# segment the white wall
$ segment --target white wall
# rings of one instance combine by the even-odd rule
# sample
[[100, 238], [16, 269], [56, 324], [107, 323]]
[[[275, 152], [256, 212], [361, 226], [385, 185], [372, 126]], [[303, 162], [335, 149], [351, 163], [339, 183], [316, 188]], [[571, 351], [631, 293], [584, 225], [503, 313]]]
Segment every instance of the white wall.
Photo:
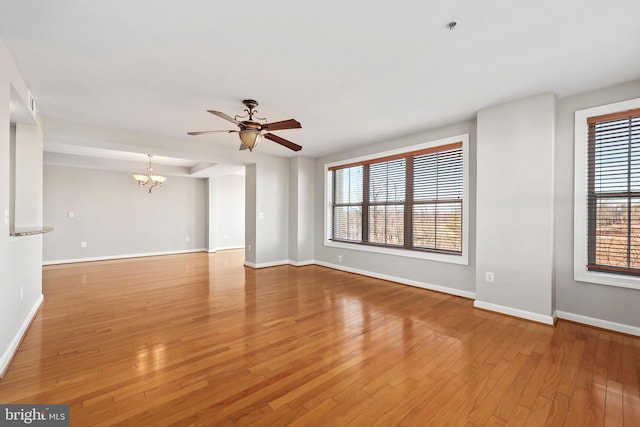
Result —
[[256, 188], [255, 195], [255, 245], [254, 249], [256, 253], [255, 263], [257, 267], [286, 263], [288, 262], [289, 184], [289, 167], [287, 158], [274, 157], [262, 161], [256, 165], [255, 184]]
[[640, 80], [635, 81], [558, 100], [557, 117], [555, 184], [556, 198], [555, 214], [556, 228], [556, 281], [557, 309], [561, 317], [605, 327], [626, 331], [625, 325], [635, 326], [635, 331], [627, 331], [635, 334], [640, 326], [640, 291], [631, 289], [573, 281], [573, 221], [574, 207], [573, 202], [574, 182], [574, 111], [640, 97]]
[[288, 248], [289, 238], [288, 234], [289, 220], [289, 172], [288, 159], [278, 157], [264, 158], [258, 163], [246, 167], [245, 188], [245, 265], [256, 268], [288, 263]]
[[[480, 110], [477, 116], [477, 191], [476, 284], [477, 306], [549, 323], [553, 323], [553, 215], [554, 197], [553, 190], [555, 114], [555, 95], [548, 93]], [[491, 284], [484, 280], [486, 272], [493, 272], [495, 281]]]
[[[89, 259], [94, 259], [199, 250], [205, 249], [205, 206], [207, 198], [205, 180], [170, 176], [162, 187], [156, 188], [149, 195], [146, 189], [139, 187], [129, 173], [48, 165], [44, 169], [44, 222], [56, 229], [44, 237], [44, 263]], [[81, 248], [81, 242], [86, 242], [86, 248]], [[69, 218], [69, 212], [73, 212], [74, 218]]]
[[14, 215], [14, 223], [16, 227], [29, 227], [42, 224], [43, 209], [42, 204], [43, 193], [42, 186], [43, 177], [42, 172], [43, 155], [42, 144], [43, 137], [41, 127], [34, 125], [21, 123], [17, 123], [15, 127], [15, 156], [16, 166], [14, 181], [15, 188]]
[[216, 252], [215, 221], [215, 178], [208, 178], [206, 181], [206, 190], [207, 198], [205, 206], [205, 244], [208, 252]]
[[245, 215], [245, 177], [240, 175], [228, 175], [215, 178], [215, 219], [214, 223], [215, 233], [215, 249], [218, 250], [236, 248], [243, 248], [245, 243], [245, 236], [244, 229], [245, 223], [244, 219]]
[[[439, 290], [473, 298], [475, 294], [475, 237], [476, 233], [475, 218], [475, 146], [476, 142], [475, 121], [467, 121], [434, 130], [365, 146], [359, 149], [332, 155], [317, 159], [315, 163], [315, 243], [315, 258], [319, 263], [337, 268], [371, 275], [422, 287]], [[469, 133], [469, 174], [470, 178], [469, 199], [465, 202], [469, 204], [469, 265], [461, 265], [354, 250], [324, 246], [325, 194], [324, 164], [331, 162], [348, 159], [446, 138]], [[337, 261], [340, 255], [343, 262]]]
[[[5, 212], [15, 215], [14, 204], [11, 199], [14, 192], [10, 187], [16, 182], [10, 175], [13, 169], [10, 151], [10, 123], [13, 119], [9, 108], [12, 90], [16, 93], [21, 103], [28, 106], [28, 90], [4, 44], [0, 38], [0, 274], [0, 377], [4, 374], [8, 364], [42, 299], [41, 270], [42, 236], [11, 237], [9, 222], [15, 222], [15, 217], [5, 222]], [[31, 174], [35, 177], [27, 187], [28, 195], [21, 192], [15, 195], [18, 200], [26, 196], [28, 201], [19, 208], [29, 222], [36, 222], [32, 226], [42, 225], [42, 201], [39, 197], [42, 193], [42, 180], [38, 178], [42, 167], [41, 157], [37, 156], [32, 161], [16, 158], [15, 169], [21, 175]], [[27, 150], [41, 151], [42, 144], [40, 116], [30, 118], [36, 128], [27, 140], [30, 146]], [[22, 141], [16, 138], [16, 145], [20, 145]], [[22, 210], [28, 206], [29, 211]]]
[[245, 167], [245, 263], [250, 266], [256, 266], [257, 260], [256, 254], [257, 226], [257, 167], [253, 164]]
[[314, 186], [315, 163], [314, 159], [303, 157], [295, 157], [290, 159], [289, 168], [289, 260], [296, 265], [312, 263], [314, 259]]

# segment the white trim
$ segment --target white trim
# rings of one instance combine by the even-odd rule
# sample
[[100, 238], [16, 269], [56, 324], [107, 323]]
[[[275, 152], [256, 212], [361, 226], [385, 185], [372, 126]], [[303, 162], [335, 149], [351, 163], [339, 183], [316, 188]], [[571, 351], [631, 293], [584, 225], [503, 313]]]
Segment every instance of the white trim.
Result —
[[36, 315], [39, 308], [43, 301], [43, 296], [41, 293], [22, 324], [6, 350], [5, 351], [0, 358], [0, 379], [3, 378], [13, 358], [19, 347], [19, 346], [29, 327]]
[[574, 142], [575, 158], [574, 168], [575, 172], [574, 181], [574, 280], [584, 282], [621, 287], [636, 289], [640, 289], [640, 277], [600, 272], [588, 271], [586, 266], [587, 262], [587, 214], [586, 210], [587, 202], [587, 145], [588, 131], [587, 118], [595, 116], [640, 108], [640, 98], [629, 100], [576, 111], [575, 116], [575, 138]]
[[240, 245], [238, 246], [230, 246], [216, 247], [213, 251], [213, 252], [218, 251], [228, 250], [239, 249], [245, 249], [245, 247], [244, 245]]
[[245, 266], [256, 269], [285, 265], [290, 265], [298, 267], [311, 265], [318, 264], [318, 262], [314, 260], [299, 261], [287, 260], [283, 260], [281, 261], [276, 261], [264, 263], [253, 263], [246, 261], [244, 263]]
[[549, 325], [554, 325], [555, 321], [555, 316], [550, 316], [506, 306], [475, 300], [474, 303], [474, 307], [504, 314], [537, 322]]
[[282, 260], [280, 261], [275, 261], [263, 263], [253, 263], [246, 261], [244, 263], [245, 266], [256, 269], [271, 267], [285, 265], [291, 264], [289, 260]]
[[241, 249], [245, 249], [245, 247], [244, 245], [241, 245], [237, 246], [228, 246], [211, 248], [206, 251], [209, 253], [214, 253], [218, 251], [230, 250]]
[[191, 249], [175, 251], [169, 251], [155, 252], [121, 255], [116, 255], [96, 257], [91, 257], [74, 259], [42, 261], [42, 266], [60, 264], [84, 262], [98, 261], [109, 260], [133, 258], [155, 256], [178, 254], [200, 252], [207, 252], [207, 249], [203, 248]]
[[425, 282], [417, 281], [399, 277], [382, 274], [334, 264], [321, 261], [314, 261], [317, 265], [366, 276], [412, 286], [462, 297], [475, 300], [476, 294], [473, 292], [433, 284]]
[[317, 261], [313, 260], [299, 261], [288, 260], [290, 261], [288, 262], [290, 265], [298, 267], [312, 265], [317, 264]]
[[[469, 265], [469, 224], [470, 220], [469, 193], [469, 134], [467, 133], [424, 143], [347, 159], [326, 163], [323, 171], [324, 181], [324, 245], [328, 247], [335, 247], [361, 251], [371, 252], [450, 263], [464, 265]], [[463, 194], [462, 255], [451, 255], [411, 250], [380, 247], [368, 245], [334, 242], [330, 240], [328, 223], [329, 219], [328, 213], [332, 196], [330, 167], [337, 166], [344, 164], [360, 162], [383, 157], [391, 156], [453, 143], [462, 142], [463, 158]]]
[[636, 336], [640, 336], [640, 327], [629, 325], [581, 315], [562, 311], [557, 311], [558, 318], [576, 322], [608, 330], [610, 330], [622, 333]]

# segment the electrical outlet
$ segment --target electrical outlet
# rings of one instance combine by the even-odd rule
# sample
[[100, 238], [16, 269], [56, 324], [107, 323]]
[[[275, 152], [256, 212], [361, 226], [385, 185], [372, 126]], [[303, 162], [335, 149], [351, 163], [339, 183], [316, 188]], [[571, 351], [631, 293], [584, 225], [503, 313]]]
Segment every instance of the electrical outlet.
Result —
[[341, 263], [342, 263], [343, 258], [342, 255], [339, 255], [338, 258], [338, 262]]
[[74, 211], [69, 211], [68, 214], [68, 218], [74, 218], [75, 216], [75, 215]]
[[20, 288], [20, 300], [22, 303], [24, 296], [24, 289], [22, 285]]
[[494, 272], [486, 272], [485, 275], [485, 281], [488, 283], [494, 283]]
[[261, 212], [259, 214], [259, 219], [264, 219], [264, 214], [265, 213]]
[[190, 242], [190, 236], [186, 236], [185, 240], [186, 238], [186, 242]]
[[82, 248], [86, 248], [87, 246], [87, 242], [85, 241], [81, 241], [81, 246]]
[[10, 210], [6, 209], [4, 211], [4, 226], [9, 225], [9, 221], [10, 217], [9, 211]]
[[252, 248], [252, 246], [250, 245], [247, 246], [248, 252], [251, 252]]

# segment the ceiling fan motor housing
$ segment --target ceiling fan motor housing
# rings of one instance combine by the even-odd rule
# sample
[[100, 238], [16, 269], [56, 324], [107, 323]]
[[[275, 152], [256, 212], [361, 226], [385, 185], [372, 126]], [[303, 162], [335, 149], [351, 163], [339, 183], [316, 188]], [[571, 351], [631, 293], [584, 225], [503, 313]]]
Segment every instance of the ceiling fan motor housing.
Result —
[[262, 128], [261, 124], [256, 122], [250, 121], [243, 121], [239, 123], [242, 130], [253, 130], [260, 131]]

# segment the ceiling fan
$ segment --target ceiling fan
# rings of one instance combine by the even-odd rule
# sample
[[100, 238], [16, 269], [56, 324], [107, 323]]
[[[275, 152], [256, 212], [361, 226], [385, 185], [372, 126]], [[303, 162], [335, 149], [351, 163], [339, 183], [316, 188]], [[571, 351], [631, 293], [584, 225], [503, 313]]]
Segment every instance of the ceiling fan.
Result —
[[266, 118], [260, 118], [255, 115], [258, 102], [251, 99], [247, 99], [242, 102], [248, 108], [244, 110], [247, 114], [243, 116], [236, 115], [234, 118], [222, 112], [211, 110], [206, 110], [210, 113], [233, 123], [238, 126], [239, 130], [220, 130], [206, 131], [188, 132], [188, 135], [199, 135], [208, 133], [221, 132], [238, 132], [241, 141], [240, 150], [252, 150], [261, 141], [263, 137], [279, 144], [294, 151], [300, 151], [303, 147], [269, 132], [269, 131], [299, 128], [303, 127], [296, 119], [292, 119], [276, 122], [266, 123]]

